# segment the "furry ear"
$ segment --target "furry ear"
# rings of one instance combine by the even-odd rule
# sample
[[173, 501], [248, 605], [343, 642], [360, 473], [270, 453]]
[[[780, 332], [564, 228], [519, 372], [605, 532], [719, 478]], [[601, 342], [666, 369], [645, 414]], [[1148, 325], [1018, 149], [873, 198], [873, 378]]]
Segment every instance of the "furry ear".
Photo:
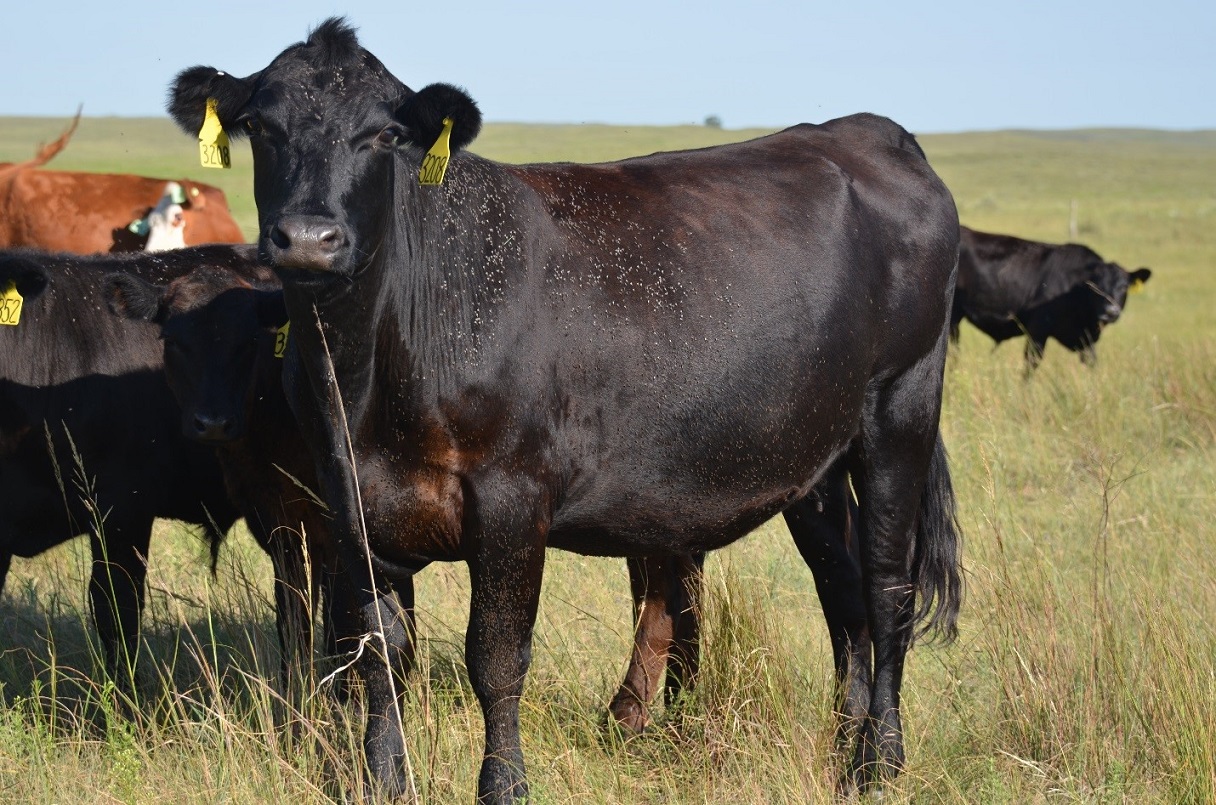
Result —
[[409, 97], [397, 110], [394, 116], [406, 128], [409, 141], [424, 149], [431, 147], [442, 132], [445, 117], [453, 120], [450, 146], [453, 152], [464, 148], [474, 140], [480, 131], [482, 121], [481, 114], [475, 102], [464, 90], [449, 84], [438, 83], [427, 86]]
[[280, 328], [289, 318], [282, 291], [278, 290], [271, 291], [263, 290], [255, 290], [255, 305], [259, 326]]
[[49, 285], [50, 280], [44, 267], [34, 260], [19, 254], [0, 256], [0, 292], [6, 291], [10, 282], [14, 283], [18, 293], [26, 300], [35, 298], [42, 294]]
[[104, 281], [104, 293], [111, 312], [122, 318], [160, 323], [161, 304], [166, 288], [155, 285], [129, 274], [116, 272], [107, 275]]
[[1146, 267], [1142, 267], [1130, 273], [1130, 281], [1134, 284], [1142, 284], [1148, 281], [1152, 273], [1151, 269]]
[[226, 133], [232, 138], [243, 135], [243, 130], [232, 125], [241, 110], [252, 96], [253, 82], [250, 78], [241, 79], [210, 67], [196, 66], [185, 70], [178, 74], [168, 92], [167, 110], [179, 127], [188, 134], [197, 135], [203, 125], [208, 98], [214, 98], [217, 102], [217, 113]]

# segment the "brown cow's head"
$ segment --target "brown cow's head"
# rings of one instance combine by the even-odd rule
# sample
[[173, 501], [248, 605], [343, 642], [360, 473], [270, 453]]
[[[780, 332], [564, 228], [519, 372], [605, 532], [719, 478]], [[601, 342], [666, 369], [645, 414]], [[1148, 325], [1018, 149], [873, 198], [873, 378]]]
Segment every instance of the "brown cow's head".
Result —
[[306, 41], [287, 48], [263, 70], [241, 79], [209, 67], [193, 67], [179, 74], [170, 93], [169, 112], [183, 129], [196, 134], [202, 127], [209, 99], [214, 99], [219, 120], [229, 135], [250, 136], [255, 168], [255, 198], [259, 213], [259, 245], [262, 256], [278, 268], [349, 276], [359, 270], [377, 251], [386, 234], [398, 177], [412, 176], [414, 183], [423, 155], [443, 132], [445, 118], [453, 121], [450, 138], [452, 152], [465, 147], [480, 132], [481, 114], [465, 92], [446, 84], [433, 84], [416, 93], [391, 74], [375, 57], [360, 46], [353, 30], [341, 19], [328, 19]]

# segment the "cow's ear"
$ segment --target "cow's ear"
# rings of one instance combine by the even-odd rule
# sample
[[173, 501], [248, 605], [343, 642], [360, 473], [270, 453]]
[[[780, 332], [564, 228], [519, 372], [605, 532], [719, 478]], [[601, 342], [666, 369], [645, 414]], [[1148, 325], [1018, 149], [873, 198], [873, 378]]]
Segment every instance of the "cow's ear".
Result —
[[1141, 285], [1149, 280], [1152, 273], [1151, 269], [1146, 267], [1142, 267], [1130, 273], [1130, 283], [1133, 285]]
[[178, 74], [168, 92], [167, 110], [179, 127], [188, 134], [197, 135], [202, 128], [209, 99], [215, 99], [217, 115], [226, 133], [232, 138], [245, 134], [242, 128], [233, 125], [242, 109], [252, 96], [253, 82], [250, 78], [241, 79], [210, 67], [196, 66], [185, 70]]
[[116, 272], [106, 276], [104, 280], [104, 294], [111, 312], [122, 318], [160, 323], [161, 315], [161, 304], [165, 291], [164, 287], [152, 284], [130, 274]]
[[19, 254], [0, 257], [0, 293], [6, 292], [11, 282], [22, 297], [27, 300], [35, 298], [42, 294], [49, 285], [50, 279], [44, 267], [34, 260]]
[[284, 299], [283, 292], [279, 290], [269, 291], [258, 289], [255, 293], [255, 304], [259, 327], [280, 327], [289, 319]]
[[450, 84], [436, 83], [427, 86], [409, 97], [396, 111], [395, 118], [406, 127], [408, 140], [421, 148], [430, 148], [443, 132], [445, 118], [452, 120], [452, 131], [450, 137], [450, 149], [454, 151], [464, 148], [476, 138], [480, 131], [482, 121], [481, 114], [475, 102], [465, 91]]

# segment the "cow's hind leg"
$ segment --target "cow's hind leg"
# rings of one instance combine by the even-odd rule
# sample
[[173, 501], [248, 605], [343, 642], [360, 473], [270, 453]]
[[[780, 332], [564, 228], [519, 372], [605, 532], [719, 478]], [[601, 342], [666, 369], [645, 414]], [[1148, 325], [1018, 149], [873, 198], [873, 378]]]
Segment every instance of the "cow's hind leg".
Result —
[[831, 641], [835, 670], [837, 712], [840, 716], [837, 732], [837, 744], [843, 750], [850, 746], [868, 713], [872, 678], [871, 644], [862, 585], [862, 576], [857, 541], [857, 511], [843, 466], [838, 464], [811, 495], [793, 504], [784, 514], [795, 543], [812, 573]]
[[915, 597], [912, 561], [918, 513], [936, 440], [940, 405], [941, 363], [934, 354], [885, 386], [870, 387], [858, 445], [853, 445], [851, 467], [860, 503], [860, 548], [867, 613], [873, 642], [874, 672], [868, 716], [860, 733], [850, 772], [851, 784], [862, 787], [899, 773], [905, 760], [900, 709], [900, 691], [905, 658], [912, 636]]
[[704, 553], [661, 557], [635, 558], [627, 560], [634, 603], [635, 637], [629, 666], [624, 679], [610, 706], [611, 715], [621, 727], [632, 732], [641, 732], [650, 722], [648, 706], [657, 692], [660, 678], [666, 673], [664, 689], [667, 702], [672, 704], [683, 690], [690, 689], [699, 666], [699, 601]]
[[704, 552], [674, 555], [669, 561], [674, 565], [674, 589], [675, 601], [670, 604], [676, 615], [675, 626], [664, 689], [666, 703], [671, 706], [683, 692], [692, 690], [700, 667], [700, 637], [702, 606]]

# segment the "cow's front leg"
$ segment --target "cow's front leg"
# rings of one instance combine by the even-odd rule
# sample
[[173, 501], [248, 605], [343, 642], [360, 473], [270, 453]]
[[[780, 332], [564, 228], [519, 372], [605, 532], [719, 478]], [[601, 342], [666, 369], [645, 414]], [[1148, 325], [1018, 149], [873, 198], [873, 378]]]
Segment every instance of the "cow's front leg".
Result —
[[354, 616], [349, 626], [342, 622], [335, 624], [339, 646], [355, 652], [358, 658], [356, 668], [364, 684], [367, 718], [364, 740], [365, 760], [370, 779], [364, 796], [370, 800], [375, 789], [393, 799], [410, 794], [413, 783], [406, 763], [407, 757], [395, 669], [401, 668], [410, 649], [410, 641], [397, 599], [384, 582], [374, 589], [359, 582], [345, 586], [366, 573], [351, 572], [336, 584], [335, 595], [339, 610], [349, 600]]
[[112, 516], [102, 527], [90, 533], [90, 544], [93, 558], [89, 595], [94, 620], [106, 657], [107, 671], [119, 690], [133, 694], [138, 687], [135, 665], [138, 654], [141, 615], [144, 603], [147, 557], [152, 523], [150, 518]]
[[473, 547], [468, 561], [472, 588], [472, 600], [466, 642], [466, 658], [471, 684], [481, 706], [485, 722], [485, 748], [478, 784], [478, 803], [508, 803], [529, 797], [519, 733], [519, 701], [530, 660], [531, 641], [544, 567], [544, 528], [537, 528], [541, 518], [524, 513], [491, 510], [482, 499], [472, 519], [480, 526], [479, 533], [466, 535]]

